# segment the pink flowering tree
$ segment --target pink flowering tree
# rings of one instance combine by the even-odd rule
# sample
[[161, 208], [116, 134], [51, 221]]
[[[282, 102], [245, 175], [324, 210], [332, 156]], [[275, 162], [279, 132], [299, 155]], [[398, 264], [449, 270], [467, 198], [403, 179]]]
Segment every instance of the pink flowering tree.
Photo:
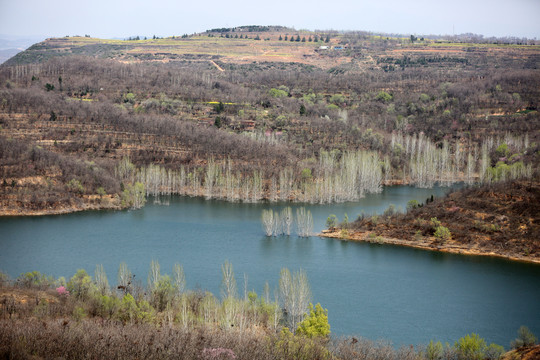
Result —
[[56, 288], [57, 293], [61, 296], [69, 296], [69, 291], [63, 286], [59, 286], [61, 287]]

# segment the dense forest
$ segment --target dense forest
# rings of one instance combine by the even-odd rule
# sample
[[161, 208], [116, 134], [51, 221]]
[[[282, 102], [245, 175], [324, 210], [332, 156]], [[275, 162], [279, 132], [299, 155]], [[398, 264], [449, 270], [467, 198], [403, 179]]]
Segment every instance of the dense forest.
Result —
[[[486, 183], [538, 176], [539, 150], [540, 49], [535, 45], [474, 44], [388, 38], [360, 33], [294, 34], [290, 28], [253, 29], [240, 27], [168, 39], [130, 40], [112, 44], [87, 37], [53, 39], [37, 44], [0, 67], [0, 199], [4, 214], [56, 212], [95, 208], [141, 207], [147, 194], [158, 196], [176, 194], [240, 201], [301, 201], [315, 203], [353, 201], [388, 184], [412, 184], [423, 187], [457, 182]], [[235, 48], [246, 45], [251, 47], [256, 60], [259, 47], [304, 53], [291, 61], [269, 61], [261, 54], [258, 61], [245, 61], [233, 55], [207, 55], [208, 47]], [[199, 55], [192, 43], [201, 44]], [[294, 42], [284, 40], [287, 36], [296, 38]], [[296, 41], [302, 35], [310, 40]], [[255, 40], [256, 33], [265, 40]]]

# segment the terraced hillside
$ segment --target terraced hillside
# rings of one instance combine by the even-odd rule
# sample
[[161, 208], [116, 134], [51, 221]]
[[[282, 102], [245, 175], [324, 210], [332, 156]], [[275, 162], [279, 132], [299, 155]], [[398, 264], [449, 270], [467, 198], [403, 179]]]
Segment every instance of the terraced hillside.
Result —
[[364, 33], [309, 32], [277, 27], [240, 27], [158, 39], [104, 40], [84, 36], [49, 39], [24, 51], [0, 67], [0, 171], [2, 214], [17, 214], [72, 211], [76, 209], [130, 206], [128, 187], [141, 181], [147, 193], [156, 195], [174, 193], [222, 198], [233, 201], [294, 200], [313, 202], [348, 201], [379, 190], [384, 184], [407, 183], [422, 186], [460, 181], [489, 182], [536, 176], [539, 162], [540, 46], [534, 45], [455, 43], [438, 39], [416, 39], [376, 36]]

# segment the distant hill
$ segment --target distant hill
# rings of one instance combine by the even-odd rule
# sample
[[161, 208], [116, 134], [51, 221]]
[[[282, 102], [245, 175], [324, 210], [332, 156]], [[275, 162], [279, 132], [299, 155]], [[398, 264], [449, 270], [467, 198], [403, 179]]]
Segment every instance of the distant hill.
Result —
[[25, 49], [37, 42], [41, 41], [47, 37], [45, 36], [37, 36], [25, 37], [13, 36], [4, 34], [0, 34], [0, 50], [4, 50], [10, 48]]
[[21, 49], [2, 49], [4, 50], [0, 50], [0, 64], [3, 63], [9, 59], [14, 56], [18, 53], [22, 51]]
[[[433, 39], [421, 37], [397, 37], [376, 35], [366, 32], [351, 32], [298, 30], [277, 26], [240, 26], [242, 27], [212, 29], [200, 34], [172, 36], [165, 38], [150, 38], [134, 37], [126, 40], [93, 38], [88, 36], [53, 38], [37, 43], [6, 61], [6, 65], [25, 64], [44, 62], [51, 58], [75, 55], [114, 60], [131, 63], [150, 62], [200, 62], [219, 61], [232, 66], [257, 63], [290, 64], [319, 68], [334, 72], [361, 72], [373, 69], [381, 69], [388, 73], [407, 67], [423, 67], [435, 65], [442, 67], [466, 65], [483, 68], [487, 66], [484, 60], [486, 53], [496, 48], [497, 61], [510, 62], [518, 61], [520, 65], [529, 68], [538, 68], [540, 45], [524, 45], [504, 43], [491, 44]], [[529, 59], [523, 64], [523, 59]]]
[[0, 64], [3, 63], [20, 52], [26, 49], [32, 45], [44, 39], [46, 37], [22, 37], [3, 34], [0, 34]]

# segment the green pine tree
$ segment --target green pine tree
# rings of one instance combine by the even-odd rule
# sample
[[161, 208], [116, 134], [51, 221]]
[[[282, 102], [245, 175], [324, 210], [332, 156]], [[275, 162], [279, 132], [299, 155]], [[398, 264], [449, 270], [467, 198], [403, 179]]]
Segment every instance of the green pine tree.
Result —
[[328, 337], [330, 334], [330, 325], [328, 322], [328, 311], [322, 307], [318, 302], [314, 309], [313, 304], [310, 303], [309, 308], [309, 315], [298, 325], [297, 333], [305, 336], [310, 338], [319, 337]]

